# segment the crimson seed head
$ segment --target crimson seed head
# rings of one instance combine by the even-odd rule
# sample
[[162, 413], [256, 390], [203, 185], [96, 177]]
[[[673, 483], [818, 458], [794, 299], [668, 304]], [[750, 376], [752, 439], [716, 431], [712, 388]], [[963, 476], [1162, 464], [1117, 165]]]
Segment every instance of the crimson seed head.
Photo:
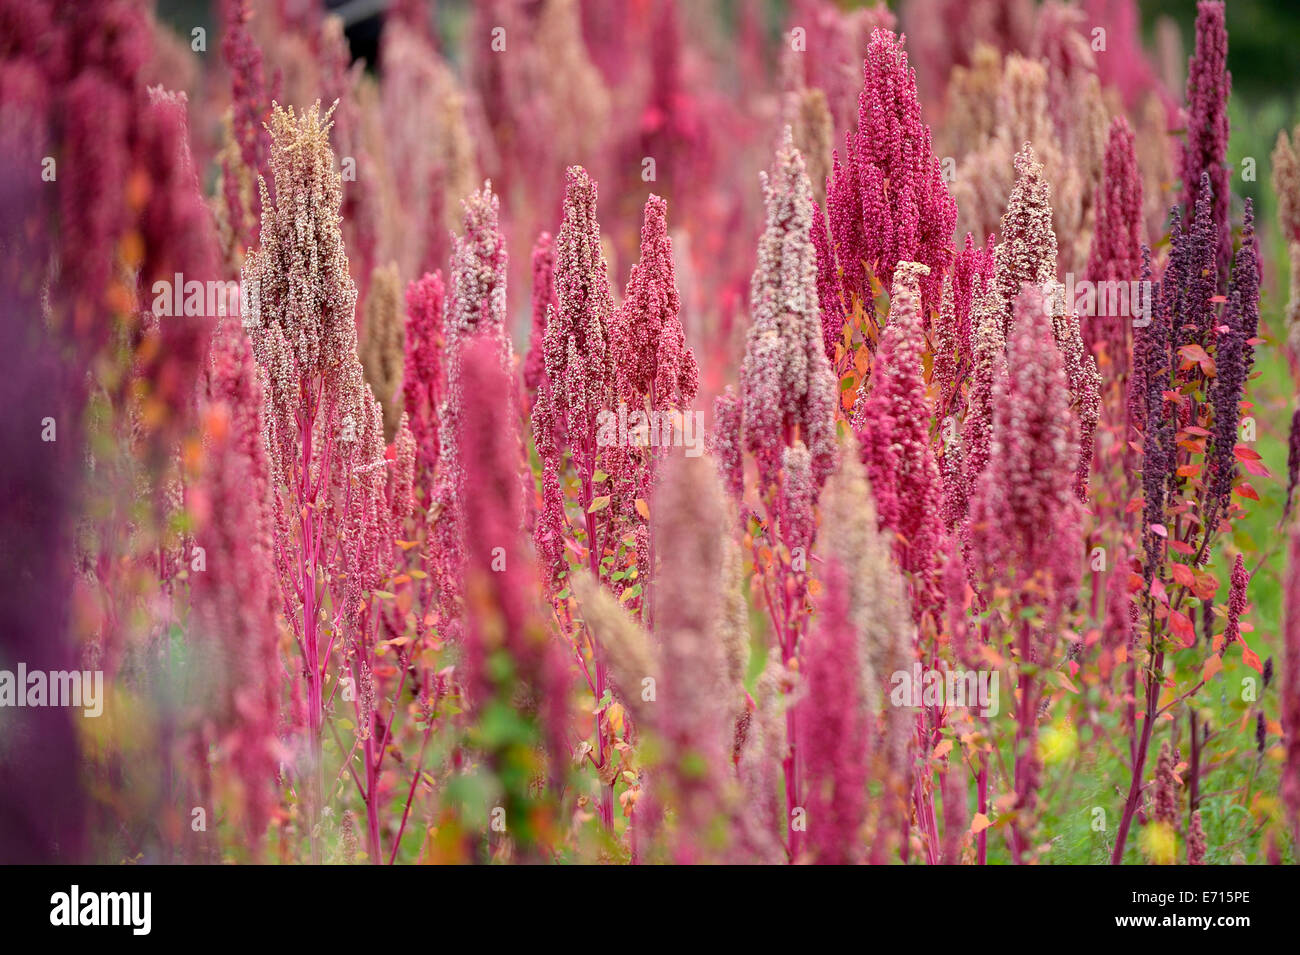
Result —
[[1196, 27], [1195, 51], [1188, 61], [1186, 104], [1187, 138], [1181, 155], [1182, 203], [1189, 216], [1197, 200], [1203, 177], [1208, 177], [1212, 187], [1213, 201], [1212, 214], [1215, 256], [1218, 273], [1225, 276], [1232, 251], [1229, 217], [1229, 173], [1226, 161], [1229, 127], [1227, 100], [1231, 87], [1231, 74], [1226, 68], [1228, 41], [1225, 20], [1225, 8], [1222, 0], [1199, 0]]
[[1230, 577], [1230, 587], [1228, 605], [1228, 618], [1224, 634], [1224, 644], [1225, 648], [1240, 639], [1240, 617], [1247, 607], [1247, 592], [1250, 576], [1246, 569], [1243, 555], [1239, 553], [1236, 557]]
[[901, 262], [896, 269], [888, 324], [883, 332], [869, 384], [871, 391], [861, 394], [854, 412], [853, 425], [875, 497], [881, 526], [896, 532], [896, 551], [903, 569], [919, 576], [925, 595], [921, 604], [937, 610], [940, 606], [937, 549], [942, 529], [940, 477], [929, 439], [930, 407], [926, 392], [922, 360], [925, 344], [919, 283], [929, 267], [916, 262]]
[[1078, 447], [1067, 382], [1060, 354], [1054, 346], [1050, 319], [1045, 313], [1042, 289], [1027, 286], [1015, 303], [1015, 323], [1008, 345], [1005, 377], [996, 386], [993, 402], [992, 441], [988, 463], [980, 477], [972, 507], [972, 531], [975, 562], [986, 582], [1002, 579], [1023, 586], [1036, 577], [1050, 587], [1057, 605], [1073, 596], [1081, 549], [1079, 503], [1072, 491]]
[[1204, 865], [1207, 846], [1201, 818], [1201, 811], [1193, 812], [1188, 835], [1188, 865]]
[[933, 153], [930, 128], [922, 121], [915, 72], [909, 65], [902, 39], [889, 30], [877, 29], [872, 32], [863, 68], [864, 82], [860, 96], [857, 130], [846, 133], [843, 163], [836, 154], [827, 188], [830, 235], [836, 259], [843, 273], [845, 299], [853, 297], [865, 303], [872, 299], [863, 264], [872, 269], [883, 285], [892, 287], [895, 267], [902, 261], [920, 262], [931, 268], [920, 284], [927, 312], [938, 307], [943, 273], [949, 263], [957, 210], [943, 177], [939, 159]]

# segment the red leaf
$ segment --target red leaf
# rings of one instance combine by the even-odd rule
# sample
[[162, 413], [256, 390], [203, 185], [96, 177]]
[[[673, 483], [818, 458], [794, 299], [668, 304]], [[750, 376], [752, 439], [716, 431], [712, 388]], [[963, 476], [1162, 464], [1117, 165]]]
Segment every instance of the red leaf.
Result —
[[1185, 648], [1194, 646], [1196, 636], [1194, 627], [1188, 616], [1179, 611], [1171, 611], [1169, 617], [1171, 628], [1174, 634], [1182, 639]]
[[1256, 501], [1260, 500], [1257, 493], [1252, 486], [1248, 483], [1243, 482], [1234, 489], [1236, 493], [1243, 497]]
[[1174, 580], [1179, 584], [1189, 589], [1195, 586], [1195, 579], [1192, 570], [1186, 564], [1174, 563], [1172, 566], [1172, 572]]
[[1159, 577], [1155, 577], [1152, 581], [1150, 589], [1151, 594], [1161, 603], [1167, 605], [1168, 601], [1167, 593], [1163, 582]]
[[1261, 454], [1243, 444], [1236, 444], [1233, 450], [1234, 455], [1237, 459], [1242, 461], [1249, 460], [1261, 460]]
[[1255, 460], [1242, 460], [1241, 463], [1247, 472], [1253, 475], [1261, 477], [1270, 477], [1271, 473], [1265, 465], [1261, 461]]
[[1153, 523], [1149, 526], [1154, 533], [1163, 538], [1167, 538], [1168, 534], [1167, 530], [1162, 523]]

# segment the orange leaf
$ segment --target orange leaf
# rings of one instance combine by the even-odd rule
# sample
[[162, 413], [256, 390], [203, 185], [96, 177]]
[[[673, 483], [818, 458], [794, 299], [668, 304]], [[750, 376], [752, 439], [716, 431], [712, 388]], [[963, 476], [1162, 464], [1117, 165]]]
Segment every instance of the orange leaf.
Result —
[[1263, 669], [1262, 664], [1258, 655], [1248, 647], [1243, 645], [1242, 656], [1244, 663], [1251, 668], [1262, 675]]
[[937, 759], [945, 757], [952, 750], [953, 744], [950, 739], [944, 739], [937, 744], [933, 752], [933, 757]]
[[1202, 682], [1208, 683], [1212, 678], [1216, 674], [1222, 670], [1223, 666], [1221, 657], [1216, 653], [1210, 656], [1206, 661], [1203, 668], [1201, 678]]
[[647, 522], [650, 518], [650, 512], [648, 504], [646, 500], [642, 498], [637, 498], [635, 501], [635, 508], [638, 514], [640, 514]]
[[1195, 629], [1189, 617], [1180, 611], [1171, 610], [1169, 617], [1171, 628], [1175, 635], [1182, 639], [1185, 647], [1192, 647], [1195, 643]]
[[976, 835], [989, 827], [991, 823], [987, 816], [983, 813], [976, 813], [972, 820], [969, 831], [972, 835]]

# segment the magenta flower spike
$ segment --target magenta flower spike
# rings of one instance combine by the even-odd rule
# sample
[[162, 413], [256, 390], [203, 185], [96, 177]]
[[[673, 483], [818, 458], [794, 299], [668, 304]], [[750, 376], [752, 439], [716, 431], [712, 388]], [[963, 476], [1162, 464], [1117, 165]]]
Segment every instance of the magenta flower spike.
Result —
[[903, 39], [888, 30], [876, 29], [872, 34], [863, 68], [864, 82], [859, 99], [858, 130], [846, 133], [843, 162], [837, 157], [827, 188], [830, 234], [836, 259], [844, 274], [844, 294], [866, 303], [871, 297], [862, 268], [870, 269], [885, 288], [892, 287], [895, 267], [902, 261], [920, 261], [932, 270], [922, 281], [922, 298], [926, 312], [939, 306], [942, 277], [952, 257], [951, 244], [958, 213], [933, 150], [930, 128], [922, 120], [915, 73], [909, 66]]
[[853, 425], [876, 500], [880, 527], [894, 530], [896, 554], [902, 569], [914, 575], [914, 613], [918, 620], [925, 610], [940, 611], [938, 546], [942, 531], [942, 488], [929, 437], [931, 410], [926, 392], [922, 360], [925, 343], [921, 312], [920, 280], [929, 272], [924, 263], [900, 262], [895, 272], [888, 324], [882, 334], [872, 375], [854, 410]]

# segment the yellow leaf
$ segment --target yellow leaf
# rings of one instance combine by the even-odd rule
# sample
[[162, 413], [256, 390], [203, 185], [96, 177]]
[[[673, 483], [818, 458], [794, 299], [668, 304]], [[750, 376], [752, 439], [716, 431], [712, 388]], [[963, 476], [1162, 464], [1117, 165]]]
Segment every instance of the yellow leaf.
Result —
[[602, 495], [594, 498], [591, 503], [588, 509], [588, 513], [594, 513], [602, 510], [608, 507], [610, 502], [610, 495]]
[[622, 732], [624, 721], [624, 711], [622, 705], [615, 702], [610, 705], [607, 710], [607, 719], [612, 732], [617, 734]]

